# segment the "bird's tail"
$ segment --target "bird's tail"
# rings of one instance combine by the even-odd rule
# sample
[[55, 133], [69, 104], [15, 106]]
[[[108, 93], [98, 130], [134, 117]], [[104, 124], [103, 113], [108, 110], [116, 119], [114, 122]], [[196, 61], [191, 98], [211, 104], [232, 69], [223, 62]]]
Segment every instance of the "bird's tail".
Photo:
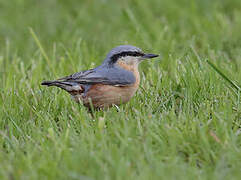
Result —
[[55, 81], [44, 81], [40, 84], [42, 85], [51, 86], [56, 86], [58, 87], [63, 86], [67, 86], [65, 85], [69, 86], [67, 85], [71, 86], [71, 83], [58, 81], [54, 80]]
[[44, 81], [40, 84], [42, 85], [49, 86], [56, 86], [69, 92], [76, 91], [76, 90], [81, 91], [84, 89], [79, 85], [77, 85], [77, 84], [73, 82], [69, 82], [63, 81], [53, 80], [55, 81]]

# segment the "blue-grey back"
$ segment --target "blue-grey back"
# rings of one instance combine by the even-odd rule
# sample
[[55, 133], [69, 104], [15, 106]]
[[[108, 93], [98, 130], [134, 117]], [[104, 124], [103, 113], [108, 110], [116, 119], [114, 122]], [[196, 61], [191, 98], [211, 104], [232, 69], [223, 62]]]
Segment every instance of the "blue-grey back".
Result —
[[112, 66], [113, 67], [104, 66], [100, 65], [102, 66], [99, 66], [94, 69], [89, 70], [80, 72], [61, 79], [60, 80], [82, 84], [99, 84], [97, 83], [112, 85], [117, 85], [122, 86], [129, 85], [135, 83], [136, 79], [133, 73], [124, 69], [121, 68], [116, 65]]

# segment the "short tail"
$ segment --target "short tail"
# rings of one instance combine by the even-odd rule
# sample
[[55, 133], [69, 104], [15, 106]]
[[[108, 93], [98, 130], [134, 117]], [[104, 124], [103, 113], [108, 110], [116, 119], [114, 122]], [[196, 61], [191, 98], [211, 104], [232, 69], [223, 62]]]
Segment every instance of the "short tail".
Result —
[[80, 85], [75, 83], [76, 82], [72, 82], [60, 81], [57, 80], [53, 81], [44, 81], [40, 84], [42, 85], [49, 86], [55, 86], [65, 90], [71, 93], [72, 92], [79, 91], [77, 92], [81, 92], [85, 89]]
[[72, 85], [70, 83], [57, 81], [44, 81], [40, 84], [42, 85], [51, 86], [57, 86], [68, 85]]

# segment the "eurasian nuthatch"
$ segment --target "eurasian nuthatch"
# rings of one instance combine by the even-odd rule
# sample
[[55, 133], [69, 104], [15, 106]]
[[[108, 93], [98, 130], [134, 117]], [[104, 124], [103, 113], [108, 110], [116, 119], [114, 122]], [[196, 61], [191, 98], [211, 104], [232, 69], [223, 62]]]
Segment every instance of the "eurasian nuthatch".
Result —
[[73, 99], [77, 102], [82, 101], [84, 105], [90, 108], [93, 105], [94, 108], [103, 108], [128, 102], [137, 90], [139, 86], [140, 80], [140, 76], [138, 70], [138, 65], [142, 60], [147, 59], [158, 57], [158, 55], [153, 54], [149, 54], [143, 53], [140, 48], [129, 45], [122, 45], [112, 49], [107, 55], [105, 59], [101, 65], [93, 69], [88, 70], [79, 72], [53, 81], [46, 81], [42, 82], [42, 85], [52, 86], [56, 86], [61, 88], [65, 90], [72, 95]]

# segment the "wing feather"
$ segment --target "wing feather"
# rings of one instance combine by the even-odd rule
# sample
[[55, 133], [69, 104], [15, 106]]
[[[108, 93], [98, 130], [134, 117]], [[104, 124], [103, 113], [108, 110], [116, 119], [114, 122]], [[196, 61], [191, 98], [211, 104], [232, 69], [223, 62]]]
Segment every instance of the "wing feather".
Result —
[[134, 75], [131, 71], [127, 71], [127, 70], [116, 67], [111, 67], [113, 68], [98, 68], [80, 72], [61, 78], [56, 81], [62, 82], [66, 82], [82, 84], [87, 84], [91, 85], [96, 84], [102, 84], [120, 86], [126, 86], [135, 83], [136, 79]]

